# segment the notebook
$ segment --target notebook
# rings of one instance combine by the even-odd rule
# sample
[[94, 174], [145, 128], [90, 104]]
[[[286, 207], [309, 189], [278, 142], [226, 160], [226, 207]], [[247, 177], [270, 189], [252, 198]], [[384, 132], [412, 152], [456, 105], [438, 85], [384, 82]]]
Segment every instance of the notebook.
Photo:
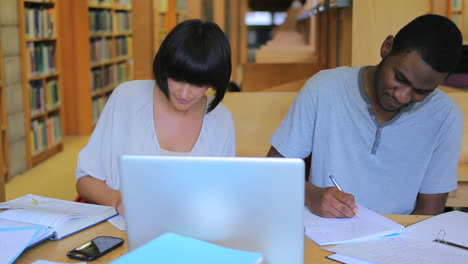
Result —
[[25, 246], [28, 247], [34, 246], [36, 244], [48, 238], [53, 234], [53, 229], [49, 226], [45, 226], [22, 222], [5, 219], [0, 219], [0, 231], [6, 231], [26, 228], [27, 229], [35, 229], [37, 230]]
[[299, 159], [269, 158], [234, 158], [188, 157], [138, 156], [121, 156], [120, 163], [121, 191], [127, 229], [128, 247], [132, 250], [165, 233], [171, 232], [234, 249], [261, 253], [268, 264], [294, 263], [303, 263], [304, 237], [303, 215], [304, 197], [304, 162]]
[[305, 234], [308, 237], [320, 246], [347, 243], [367, 240], [386, 236], [399, 234], [403, 232], [405, 228], [401, 225], [358, 204], [359, 212], [359, 216], [356, 215], [351, 218], [326, 218], [320, 217], [312, 213], [306, 208], [304, 210], [304, 216]]
[[42, 239], [49, 238], [53, 240], [58, 240], [87, 228], [103, 221], [117, 214], [116, 210], [112, 207], [99, 205], [74, 202], [29, 194], [6, 202], [0, 203], [0, 219], [4, 219], [18, 222], [22, 222], [26, 225], [39, 225], [43, 227], [41, 237], [31, 243], [33, 244], [38, 242]]
[[[468, 228], [466, 228], [468, 221], [468, 213], [457, 211], [453, 211], [438, 215], [408, 226], [401, 235], [383, 238], [356, 243], [341, 245], [326, 249], [342, 256], [346, 256], [371, 263], [397, 264], [424, 263], [445, 263], [458, 264], [467, 263], [468, 255]], [[348, 263], [361, 263], [357, 261]]]
[[156, 238], [114, 261], [110, 264], [141, 263], [160, 263], [183, 264], [189, 263], [194, 264], [258, 264], [262, 263], [262, 253], [244, 251], [223, 247], [196, 239], [172, 233], [166, 233]]
[[39, 231], [41, 227], [35, 226], [25, 226], [21, 227], [16, 227], [6, 228], [0, 227], [0, 263], [13, 263], [16, 259], [24, 250], [28, 246]]

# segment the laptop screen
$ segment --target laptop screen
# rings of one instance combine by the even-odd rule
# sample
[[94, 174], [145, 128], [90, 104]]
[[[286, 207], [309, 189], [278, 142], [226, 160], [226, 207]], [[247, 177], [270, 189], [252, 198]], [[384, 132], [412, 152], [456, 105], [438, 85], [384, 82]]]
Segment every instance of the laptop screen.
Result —
[[128, 245], [131, 250], [164, 233], [171, 232], [203, 240], [227, 247], [250, 251], [261, 252], [268, 263], [303, 263], [304, 232], [303, 221], [304, 199], [304, 162], [299, 159], [269, 158], [232, 158], [153, 156], [129, 156], [123, 155], [120, 160], [121, 190], [127, 228]]

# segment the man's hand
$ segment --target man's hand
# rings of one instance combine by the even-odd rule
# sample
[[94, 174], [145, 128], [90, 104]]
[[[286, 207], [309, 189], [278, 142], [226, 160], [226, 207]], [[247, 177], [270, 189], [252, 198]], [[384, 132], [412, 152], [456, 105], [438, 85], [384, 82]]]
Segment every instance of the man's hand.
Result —
[[306, 183], [306, 188], [305, 192], [306, 194], [305, 201], [307, 206], [311, 212], [317, 215], [322, 217], [333, 218], [349, 218], [354, 216], [358, 212], [358, 208], [355, 202], [353, 195], [345, 193], [340, 191], [334, 187], [320, 188], [313, 185], [309, 183]]

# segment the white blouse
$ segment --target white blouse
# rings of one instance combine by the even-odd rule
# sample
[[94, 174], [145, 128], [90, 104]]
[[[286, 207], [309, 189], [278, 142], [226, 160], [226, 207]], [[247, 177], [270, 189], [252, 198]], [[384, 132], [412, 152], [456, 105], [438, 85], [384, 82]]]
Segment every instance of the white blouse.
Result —
[[[123, 83], [116, 88], [108, 100], [87, 145], [80, 151], [78, 159], [78, 166], [75, 172], [76, 179], [88, 175], [104, 181], [110, 187], [118, 190], [120, 178], [119, 173], [119, 156], [124, 154], [131, 155], [168, 155], [161, 152], [156, 133], [153, 115], [153, 91], [156, 83], [151, 80], [137, 80]], [[220, 103], [215, 109], [205, 115], [199, 136], [192, 150], [188, 155], [193, 156], [205, 156], [228, 157], [235, 156], [235, 138], [234, 123], [230, 111]], [[207, 106], [214, 98], [208, 97]]]

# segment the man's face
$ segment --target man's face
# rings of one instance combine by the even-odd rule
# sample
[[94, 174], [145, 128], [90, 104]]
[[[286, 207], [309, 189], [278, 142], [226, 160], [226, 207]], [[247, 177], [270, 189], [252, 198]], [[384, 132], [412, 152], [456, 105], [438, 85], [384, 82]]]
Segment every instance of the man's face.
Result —
[[384, 58], [378, 66], [375, 73], [375, 81], [374, 86], [377, 103], [381, 110], [388, 112], [396, 112], [411, 103], [423, 101], [430, 93], [434, 91], [441, 82], [446, 79], [447, 73], [436, 72], [432, 67], [425, 63], [417, 51], [413, 51], [406, 54], [389, 55]]

